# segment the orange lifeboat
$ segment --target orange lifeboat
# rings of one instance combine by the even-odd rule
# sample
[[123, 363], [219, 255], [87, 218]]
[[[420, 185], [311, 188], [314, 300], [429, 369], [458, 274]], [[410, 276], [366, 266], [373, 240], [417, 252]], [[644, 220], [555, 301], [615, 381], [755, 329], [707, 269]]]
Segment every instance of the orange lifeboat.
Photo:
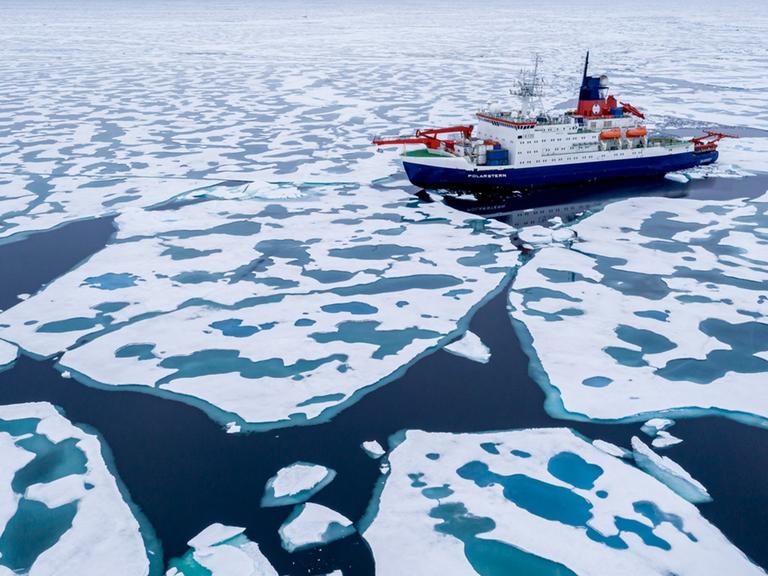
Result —
[[619, 139], [621, 136], [621, 129], [617, 128], [614, 129], [602, 130], [599, 136], [600, 140], [610, 140]]
[[647, 135], [647, 131], [646, 127], [636, 127], [627, 129], [626, 134], [627, 138], [634, 138], [643, 137]]

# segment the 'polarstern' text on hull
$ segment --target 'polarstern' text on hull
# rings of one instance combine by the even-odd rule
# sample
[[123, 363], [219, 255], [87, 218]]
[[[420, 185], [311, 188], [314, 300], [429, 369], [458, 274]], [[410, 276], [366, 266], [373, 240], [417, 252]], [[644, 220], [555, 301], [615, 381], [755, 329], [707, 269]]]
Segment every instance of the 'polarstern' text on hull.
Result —
[[538, 57], [532, 72], [522, 72], [514, 94], [520, 97], [521, 107], [516, 111], [505, 111], [496, 105], [490, 105], [476, 113], [477, 124], [434, 129], [417, 130], [415, 136], [374, 139], [373, 143], [379, 146], [403, 144], [402, 162], [408, 178], [414, 185], [429, 189], [450, 189], [477, 192], [488, 190], [518, 190], [612, 179], [651, 177], [715, 162], [718, 156], [717, 142], [728, 135], [713, 132], [688, 140], [650, 135], [645, 123], [645, 115], [629, 103], [621, 102], [608, 93], [607, 76], [588, 76], [589, 53], [587, 53], [577, 109], [558, 115], [531, 113], [532, 105], [541, 101], [542, 83], [538, 75]]

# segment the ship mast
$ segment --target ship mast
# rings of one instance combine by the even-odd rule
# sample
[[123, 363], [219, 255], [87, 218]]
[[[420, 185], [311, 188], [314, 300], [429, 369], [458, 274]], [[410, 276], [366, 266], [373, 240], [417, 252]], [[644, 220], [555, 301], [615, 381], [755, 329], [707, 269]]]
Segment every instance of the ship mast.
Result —
[[540, 56], [537, 53], [534, 58], [533, 69], [525, 70], [521, 69], [514, 89], [510, 90], [510, 94], [519, 97], [521, 104], [521, 117], [527, 117], [534, 106], [542, 107], [541, 100], [543, 96], [543, 88], [544, 84], [543, 80], [539, 75], [538, 70], [541, 60]]

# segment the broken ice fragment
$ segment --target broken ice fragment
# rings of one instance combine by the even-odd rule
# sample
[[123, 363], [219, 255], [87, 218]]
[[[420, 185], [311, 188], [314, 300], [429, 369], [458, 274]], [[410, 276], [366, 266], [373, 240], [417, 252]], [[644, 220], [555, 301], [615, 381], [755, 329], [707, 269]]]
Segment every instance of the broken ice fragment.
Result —
[[635, 435], [631, 440], [635, 461], [639, 467], [665, 484], [682, 497], [691, 502], [695, 503], [710, 502], [711, 498], [706, 488], [679, 465], [668, 457], [658, 455]]
[[225, 429], [227, 434], [235, 434], [240, 432], [241, 430], [241, 426], [236, 422], [232, 421], [227, 423]]
[[313, 503], [307, 503], [298, 506], [281, 527], [279, 531], [283, 547], [290, 552], [309, 547], [319, 546], [345, 537], [353, 533], [355, 529], [351, 521], [342, 515], [324, 506]]
[[650, 436], [656, 435], [659, 431], [663, 431], [674, 425], [675, 421], [671, 419], [663, 418], [652, 418], [645, 422], [641, 428], [643, 432]]
[[202, 574], [209, 576], [277, 576], [277, 572], [261, 552], [258, 545], [250, 540], [243, 534], [244, 528], [228, 526], [218, 523], [209, 526], [187, 543], [192, 548], [183, 557], [170, 560], [166, 576], [198, 576]]
[[372, 440], [363, 442], [361, 446], [366, 453], [371, 457], [375, 459], [379, 458], [385, 453], [384, 449], [378, 441]]
[[334, 470], [321, 465], [302, 462], [297, 462], [279, 470], [276, 475], [268, 480], [261, 503], [262, 507], [273, 507], [304, 502], [327, 485], [335, 478], [336, 474]]
[[461, 356], [474, 361], [485, 364], [490, 360], [491, 353], [489, 349], [481, 340], [477, 335], [470, 331], [466, 331], [461, 338], [445, 346], [444, 350], [458, 356]]
[[685, 174], [674, 172], [665, 174], [665, 178], [668, 180], [680, 183], [688, 183], [689, 179]]
[[245, 528], [224, 525], [220, 523], [215, 523], [210, 525], [194, 537], [187, 542], [189, 546], [196, 549], [209, 547], [220, 543], [230, 539], [244, 532]]
[[10, 366], [16, 359], [18, 354], [18, 348], [14, 345], [10, 343], [0, 339], [0, 369]]
[[665, 448], [682, 442], [681, 439], [674, 436], [668, 432], [660, 430], [657, 435], [652, 441], [652, 446], [656, 448]]

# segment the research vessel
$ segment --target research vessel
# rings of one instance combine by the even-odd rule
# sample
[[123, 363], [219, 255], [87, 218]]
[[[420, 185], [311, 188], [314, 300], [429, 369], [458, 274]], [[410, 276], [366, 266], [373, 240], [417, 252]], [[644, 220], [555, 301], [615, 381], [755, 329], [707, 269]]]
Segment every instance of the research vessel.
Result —
[[520, 98], [520, 109], [509, 111], [491, 103], [476, 113], [477, 124], [419, 130], [411, 137], [377, 137], [372, 141], [376, 146], [403, 145], [402, 162], [408, 178], [414, 185], [427, 189], [444, 189], [477, 192], [489, 190], [518, 190], [626, 178], [658, 177], [667, 173], [713, 163], [718, 159], [717, 143], [727, 134], [709, 131], [696, 138], [684, 139], [650, 135], [642, 112], [627, 102], [619, 102], [609, 91], [607, 75], [590, 76], [587, 52], [576, 110], [558, 114], [534, 112], [534, 105], [541, 102], [543, 83], [538, 73], [539, 61], [537, 57], [531, 71], [521, 71], [514, 94]]

